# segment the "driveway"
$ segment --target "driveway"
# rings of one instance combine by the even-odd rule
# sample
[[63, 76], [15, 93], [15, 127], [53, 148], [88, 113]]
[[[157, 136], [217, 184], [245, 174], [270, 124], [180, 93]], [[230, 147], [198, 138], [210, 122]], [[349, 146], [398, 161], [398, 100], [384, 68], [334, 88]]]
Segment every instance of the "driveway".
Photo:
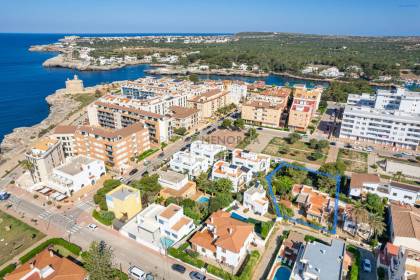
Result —
[[364, 259], [369, 259], [371, 263], [372, 269], [371, 273], [363, 271], [362, 265], [360, 263], [359, 278], [361, 280], [375, 280], [377, 279], [376, 270], [377, 270], [376, 265], [376, 258], [375, 258], [373, 253], [372, 252], [365, 249], [358, 247], [359, 251], [361, 254], [361, 261], [362, 263]]

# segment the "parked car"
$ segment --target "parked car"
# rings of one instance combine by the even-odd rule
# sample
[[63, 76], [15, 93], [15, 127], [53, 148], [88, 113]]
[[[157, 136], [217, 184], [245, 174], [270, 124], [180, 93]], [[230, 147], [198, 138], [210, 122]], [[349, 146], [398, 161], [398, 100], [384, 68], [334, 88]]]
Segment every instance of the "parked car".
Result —
[[92, 223], [88, 225], [88, 228], [93, 231], [97, 228], [97, 225], [93, 223]]
[[404, 154], [400, 153], [395, 153], [397, 154], [393, 154], [393, 156], [399, 158], [403, 158], [404, 156]]
[[172, 270], [176, 271], [182, 274], [185, 273], [186, 269], [185, 267], [179, 264], [174, 264], [171, 266]]
[[189, 277], [193, 280], [205, 280], [206, 278], [206, 276], [202, 274], [201, 273], [196, 271], [192, 271], [191, 273], [190, 271]]
[[332, 146], [336, 146], [336, 142], [330, 142], [331, 147]]
[[0, 193], [0, 201], [4, 201], [8, 199], [10, 197], [10, 193], [2, 191]]
[[263, 128], [262, 127], [258, 127], [257, 130], [263, 130]]
[[364, 259], [363, 262], [362, 266], [364, 271], [367, 272], [371, 272], [372, 269], [370, 260], [368, 259]]
[[164, 152], [162, 152], [157, 156], [160, 158], [164, 157], [165, 153], [164, 155]]
[[191, 141], [193, 139], [190, 137], [188, 137], [184, 140], [187, 142]]
[[144, 160], [143, 164], [145, 165], [143, 166], [146, 166], [150, 164], [152, 162], [148, 160]]
[[137, 170], [139, 169], [136, 168], [132, 169], [129, 173], [130, 177], [131, 176], [137, 173], [139, 171]]
[[143, 271], [143, 270], [136, 266], [131, 266], [128, 270], [128, 272], [129, 276], [137, 280], [142, 280], [146, 279], [146, 272]]
[[370, 152], [374, 151], [374, 148], [372, 146], [368, 146], [365, 150], [368, 152]]

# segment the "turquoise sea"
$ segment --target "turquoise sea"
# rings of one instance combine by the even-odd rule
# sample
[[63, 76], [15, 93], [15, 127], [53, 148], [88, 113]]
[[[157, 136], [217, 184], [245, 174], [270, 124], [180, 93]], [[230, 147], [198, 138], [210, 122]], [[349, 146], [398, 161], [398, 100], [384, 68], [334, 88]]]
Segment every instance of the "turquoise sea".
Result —
[[[133, 66], [109, 71], [79, 71], [71, 69], [57, 68], [42, 68], [43, 61], [57, 54], [42, 52], [28, 52], [30, 45], [53, 43], [67, 34], [10, 34], [2, 33], [0, 37], [0, 141], [16, 127], [29, 126], [35, 125], [47, 117], [49, 110], [45, 97], [53, 93], [59, 88], [63, 88], [66, 79], [76, 74], [84, 81], [85, 86], [92, 86], [97, 84], [121, 80], [134, 79], [145, 76], [144, 70], [150, 67], [146, 65]], [[299, 83], [305, 83], [309, 86], [315, 86], [310, 82], [275, 76], [270, 76], [264, 79], [266, 83], [279, 85]], [[200, 78], [219, 79], [238, 79], [250, 82], [257, 80], [256, 78], [234, 77], [204, 76]], [[85, 36], [112, 36], [121, 34], [98, 35], [94, 34], [85, 34]], [[123, 34], [127, 35], [152, 35], [150, 34]]]

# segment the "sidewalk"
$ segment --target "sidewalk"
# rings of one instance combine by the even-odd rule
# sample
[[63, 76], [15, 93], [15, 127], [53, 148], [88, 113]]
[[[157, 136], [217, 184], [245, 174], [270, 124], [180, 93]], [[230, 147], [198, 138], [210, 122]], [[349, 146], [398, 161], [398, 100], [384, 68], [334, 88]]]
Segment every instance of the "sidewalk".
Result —
[[265, 250], [260, 260], [254, 273], [253, 279], [264, 280], [268, 278], [268, 275], [276, 255], [282, 243], [281, 236], [283, 234], [282, 225], [277, 224], [274, 232], [266, 244]]

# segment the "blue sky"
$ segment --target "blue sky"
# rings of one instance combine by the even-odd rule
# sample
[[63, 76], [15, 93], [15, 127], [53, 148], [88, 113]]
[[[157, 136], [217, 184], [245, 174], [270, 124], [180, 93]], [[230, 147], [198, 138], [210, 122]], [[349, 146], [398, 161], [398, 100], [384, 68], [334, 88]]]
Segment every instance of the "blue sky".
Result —
[[225, 32], [254, 31], [271, 31], [328, 34], [373, 35], [420, 35], [420, 0], [258, 0], [114, 0], [82, 0], [0, 0], [0, 32], [70, 33], [140, 33], [163, 32]]

